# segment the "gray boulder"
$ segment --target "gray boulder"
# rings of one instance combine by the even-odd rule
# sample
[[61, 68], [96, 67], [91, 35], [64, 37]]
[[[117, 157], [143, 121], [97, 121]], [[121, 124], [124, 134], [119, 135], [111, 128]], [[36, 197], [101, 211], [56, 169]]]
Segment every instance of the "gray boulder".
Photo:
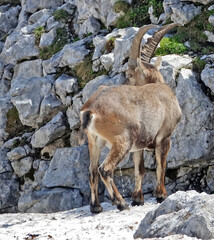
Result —
[[7, 37], [2, 53], [0, 54], [1, 60], [2, 58], [5, 64], [5, 65], [10, 63], [15, 65], [18, 61], [25, 60], [29, 59], [33, 57], [37, 57], [39, 54], [39, 50], [37, 46], [35, 44], [35, 37], [33, 34], [29, 34], [25, 35], [19, 32], [14, 32]]
[[204, 33], [207, 37], [207, 41], [213, 43], [214, 43], [214, 36], [213, 32], [208, 31], [204, 31]]
[[50, 46], [53, 42], [56, 37], [57, 33], [56, 35], [56, 30], [54, 27], [50, 32], [42, 34], [40, 41], [39, 47], [41, 48]]
[[214, 211], [213, 207], [214, 195], [208, 195], [204, 193], [199, 194], [195, 191], [191, 191], [185, 192], [178, 191], [178, 192], [170, 196], [161, 204], [155, 209], [147, 213], [145, 217], [141, 222], [139, 227], [135, 233], [133, 238], [154, 238], [163, 237], [176, 234], [184, 234], [190, 237], [196, 237], [200, 239], [214, 239], [214, 223], [213, 221]]
[[86, 196], [89, 196], [90, 191], [88, 179], [89, 155], [87, 146], [85, 145], [79, 147], [67, 148], [57, 149], [55, 154], [48, 169], [45, 174], [43, 180], [43, 184], [47, 187], [68, 187], [78, 189]]
[[182, 23], [180, 24], [185, 24], [187, 23], [197, 15], [201, 13], [201, 6], [197, 7], [193, 4], [189, 4], [185, 2], [178, 0], [170, 1], [172, 0], [164, 0], [163, 3], [164, 10], [165, 12], [165, 18], [166, 20], [170, 17], [173, 22]]
[[72, 97], [78, 89], [78, 81], [76, 78], [66, 75], [67, 74], [63, 74], [55, 81], [55, 85], [56, 93], [60, 98], [63, 104], [67, 106], [71, 105]]
[[13, 168], [14, 171], [18, 177], [22, 177], [28, 173], [29, 173], [32, 167], [33, 159], [32, 157], [28, 157], [15, 161], [11, 162], [11, 164]]
[[91, 37], [89, 37], [70, 44], [66, 44], [62, 50], [54, 55], [49, 60], [43, 61], [43, 67], [44, 75], [51, 74], [56, 72], [57, 67], [64, 67], [68, 66], [72, 68], [73, 68], [78, 64], [84, 61], [85, 55], [86, 57], [89, 53], [91, 51], [87, 49], [86, 46], [87, 43], [91, 42]]
[[63, 4], [63, 0], [50, 0], [52, 1], [37, 0], [36, 2], [33, 0], [26, 0], [26, 11], [30, 13], [33, 13], [40, 9], [56, 9], [57, 7], [62, 5]]
[[7, 97], [3, 97], [5, 98], [0, 98], [0, 147], [1, 147], [8, 136], [8, 134], [6, 132], [7, 117], [7, 113], [12, 107], [12, 105], [10, 99]]
[[17, 7], [12, 7], [8, 9], [9, 8], [4, 9], [7, 11], [3, 11], [3, 9], [0, 10], [0, 40], [4, 40], [2, 39], [13, 29], [17, 26], [18, 22], [18, 20], [19, 12], [21, 8], [20, 6], [15, 6]]
[[19, 199], [18, 208], [20, 212], [37, 213], [51, 213], [60, 211], [64, 211], [68, 210], [82, 206], [82, 198], [79, 191], [80, 190], [74, 189], [54, 188], [56, 189], [44, 189], [32, 192], [28, 192], [23, 194]]
[[183, 114], [182, 118], [173, 134], [172, 139], [172, 146], [169, 153], [168, 158], [168, 162], [167, 164], [168, 168], [176, 168], [183, 165], [187, 164], [189, 162], [198, 162], [198, 159], [208, 160], [213, 153], [212, 144], [212, 140], [214, 132], [213, 125], [213, 106], [209, 98], [202, 92], [199, 84], [196, 79], [196, 75], [189, 69], [181, 69], [180, 75], [177, 80], [177, 86], [175, 92], [182, 110]]
[[84, 103], [88, 100], [99, 87], [99, 86], [103, 85], [104, 86], [121, 85], [125, 83], [125, 77], [123, 73], [121, 73], [113, 77], [105, 76], [107, 75], [100, 76], [94, 79], [87, 83], [82, 92], [83, 100]]
[[207, 173], [206, 180], [208, 187], [213, 194], [214, 192], [214, 177], [213, 179], [214, 173], [214, 166], [210, 166], [208, 169]]
[[15, 65], [14, 70], [13, 79], [18, 78], [25, 78], [38, 77], [42, 77], [42, 60], [40, 59], [36, 59], [38, 60], [25, 61], [19, 64]]
[[204, 82], [206, 86], [210, 88], [214, 95], [214, 80], [213, 82], [214, 76], [214, 68], [206, 67], [201, 73], [201, 80]]
[[30, 155], [32, 152], [33, 154], [33, 152], [28, 145], [23, 145], [25, 146], [20, 146], [13, 149], [9, 152], [7, 154], [8, 159], [12, 162], [15, 161], [19, 160], [25, 157]]
[[36, 128], [45, 122], [47, 122], [59, 111], [62, 104], [54, 95], [54, 84], [53, 86], [55, 80], [53, 76], [47, 76], [45, 77], [19, 78], [17, 78], [12, 82], [10, 91], [11, 99], [13, 103], [16, 107], [19, 113], [19, 117], [21, 121], [24, 125], [30, 126]]
[[78, 128], [80, 125], [80, 121], [79, 114], [81, 109], [83, 105], [82, 99], [82, 95], [81, 93], [76, 95], [75, 95], [72, 100], [73, 103], [72, 106], [68, 107], [67, 111], [66, 112], [66, 113], [68, 120], [69, 125], [71, 130]]
[[17, 212], [17, 208], [19, 196], [20, 196], [19, 191], [19, 183], [16, 177], [14, 176], [13, 171], [8, 158], [7, 157], [7, 151], [0, 149], [0, 194], [1, 198], [0, 205], [0, 213], [2, 213]]
[[62, 112], [59, 112], [53, 119], [44, 126], [37, 130], [32, 137], [31, 143], [34, 148], [42, 148], [46, 146], [48, 144], [61, 137], [65, 132], [66, 131], [65, 118]]
[[115, 1], [107, 1], [103, 0], [95, 2], [93, 1], [88, 2], [87, 0], [75, 0], [75, 3], [77, 7], [77, 11], [78, 17], [77, 22], [80, 23], [84, 22], [86, 20], [91, 16], [92, 16], [97, 19], [101, 20], [101, 21], [107, 28], [113, 24], [111, 23], [115, 23], [115, 14], [118, 18], [121, 14], [117, 14], [115, 13], [113, 8]]
[[98, 32], [100, 30], [101, 26], [98, 20], [96, 19], [92, 16], [89, 17], [89, 18], [82, 23], [79, 27], [78, 36], [79, 34], [80, 38], [82, 38], [86, 35], [91, 33], [94, 34]]

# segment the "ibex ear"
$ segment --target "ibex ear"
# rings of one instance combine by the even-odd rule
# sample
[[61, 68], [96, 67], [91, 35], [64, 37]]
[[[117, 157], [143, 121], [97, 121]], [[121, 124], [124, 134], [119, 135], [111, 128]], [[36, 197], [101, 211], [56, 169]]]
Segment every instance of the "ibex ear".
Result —
[[156, 70], [160, 70], [160, 69], [162, 65], [162, 59], [159, 55], [159, 58], [158, 56], [155, 63], [155, 67], [158, 69]]

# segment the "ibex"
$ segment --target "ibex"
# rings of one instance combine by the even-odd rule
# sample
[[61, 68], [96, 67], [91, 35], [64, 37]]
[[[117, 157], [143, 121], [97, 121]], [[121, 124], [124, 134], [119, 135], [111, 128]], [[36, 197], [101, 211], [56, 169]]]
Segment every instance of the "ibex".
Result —
[[[129, 79], [130, 85], [126, 85], [106, 87], [102, 86], [95, 92], [83, 106], [80, 113], [81, 126], [88, 138], [90, 158], [89, 176], [91, 191], [91, 196], [90, 209], [92, 213], [98, 213], [103, 211], [98, 198], [98, 180], [99, 174], [109, 193], [112, 203], [116, 205], [119, 210], [127, 209], [128, 205], [119, 192], [113, 180], [114, 170], [117, 165], [122, 161], [129, 152], [133, 152], [133, 158], [135, 166], [135, 186], [132, 198], [132, 205], [144, 205], [144, 200], [142, 190], [142, 181], [145, 171], [143, 155], [143, 149], [155, 149], [156, 163], [157, 184], [155, 193], [157, 200], [162, 200], [166, 198], [167, 194], [164, 183], [167, 154], [170, 148], [170, 136], [181, 118], [181, 111], [176, 97], [170, 88], [165, 82], [159, 70], [161, 65], [161, 58], [158, 58], [155, 65], [150, 64], [150, 60], [158, 44], [163, 36], [170, 30], [179, 24], [169, 24], [159, 29], [148, 41], [140, 52], [140, 45], [143, 36], [148, 29], [158, 27], [154, 25], [148, 25], [140, 28], [133, 41], [130, 49], [130, 53], [126, 75]], [[103, 163], [99, 167], [99, 161], [101, 149], [106, 145], [111, 149]]]

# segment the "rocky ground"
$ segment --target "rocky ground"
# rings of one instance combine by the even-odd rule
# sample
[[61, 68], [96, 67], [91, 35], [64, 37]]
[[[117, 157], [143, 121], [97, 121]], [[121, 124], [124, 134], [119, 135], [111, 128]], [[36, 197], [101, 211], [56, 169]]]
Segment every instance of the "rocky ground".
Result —
[[15, 214], [4, 214], [0, 215], [0, 239], [17, 240], [46, 240], [51, 239], [58, 240], [103, 239], [128, 240], [133, 239], [133, 234], [136, 240], [140, 238], [154, 240], [158, 239], [171, 240], [181, 240], [214, 239], [214, 214], [212, 206], [214, 195], [210, 196], [205, 194], [199, 194], [193, 191], [186, 192], [178, 192], [172, 195], [161, 204], [157, 204], [154, 198], [148, 199], [143, 206], [130, 207], [130, 210], [126, 210], [121, 212], [109, 203], [102, 203], [103, 212], [97, 215], [90, 213], [89, 206], [82, 207], [67, 211], [48, 214], [21, 213]]

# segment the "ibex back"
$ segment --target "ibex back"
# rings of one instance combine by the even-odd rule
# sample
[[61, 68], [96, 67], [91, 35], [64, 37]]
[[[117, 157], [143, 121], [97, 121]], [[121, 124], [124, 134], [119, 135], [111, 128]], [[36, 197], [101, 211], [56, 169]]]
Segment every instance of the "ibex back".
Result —
[[[98, 213], [102, 211], [98, 197], [98, 179], [99, 175], [108, 190], [112, 203], [117, 205], [118, 209], [121, 210], [128, 208], [128, 205], [122, 197], [113, 181], [114, 169], [125, 157], [129, 152], [133, 152], [133, 158], [135, 165], [135, 188], [132, 197], [133, 200], [132, 205], [143, 205], [144, 201], [142, 190], [142, 180], [145, 172], [143, 154], [143, 149], [155, 149], [156, 161], [157, 184], [155, 193], [158, 200], [166, 199], [167, 195], [164, 184], [166, 161], [167, 155], [170, 148], [170, 137], [181, 117], [181, 111], [177, 100], [174, 94], [164, 80], [159, 70], [162, 60], [159, 57], [153, 66], [149, 62], [152, 55], [158, 43], [165, 33], [178, 24], [170, 24], [161, 28], [143, 48], [142, 60], [140, 60], [140, 43], [145, 32], [155, 25], [149, 25], [141, 28], [134, 38], [130, 51], [129, 68], [126, 73], [131, 85], [127, 85], [107, 87], [101, 86], [89, 100], [83, 105], [80, 115], [82, 130], [84, 130], [88, 138], [90, 158], [90, 164], [89, 173], [91, 192], [91, 212]], [[100, 151], [106, 145], [111, 149], [103, 163], [99, 166]], [[147, 46], [150, 51], [144, 51]], [[154, 40], [155, 44], [151, 44]]]

